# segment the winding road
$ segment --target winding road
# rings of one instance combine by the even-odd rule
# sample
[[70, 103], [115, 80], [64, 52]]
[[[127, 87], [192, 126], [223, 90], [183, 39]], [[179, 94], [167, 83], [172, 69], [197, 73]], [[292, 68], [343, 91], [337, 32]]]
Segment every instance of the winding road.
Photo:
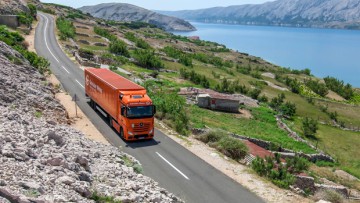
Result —
[[155, 138], [151, 141], [127, 143], [122, 140], [108, 125], [102, 115], [95, 112], [89, 105], [88, 101], [84, 95], [84, 78], [83, 71], [67, 57], [58, 44], [55, 35], [55, 28], [54, 17], [43, 13], [39, 13], [39, 23], [36, 29], [35, 42], [35, 47], [38, 54], [48, 59], [51, 63], [51, 71], [59, 80], [66, 91], [71, 95], [77, 94], [79, 100], [77, 103], [79, 107], [88, 117], [91, 121], [112, 145], [120, 148], [125, 152], [133, 156], [142, 163], [144, 171], [144, 175], [148, 176], [158, 182], [160, 186], [175, 194], [186, 202], [195, 203], [232, 203], [241, 202], [248, 203], [263, 202], [263, 200], [233, 180], [211, 166], [158, 130], [155, 131]]

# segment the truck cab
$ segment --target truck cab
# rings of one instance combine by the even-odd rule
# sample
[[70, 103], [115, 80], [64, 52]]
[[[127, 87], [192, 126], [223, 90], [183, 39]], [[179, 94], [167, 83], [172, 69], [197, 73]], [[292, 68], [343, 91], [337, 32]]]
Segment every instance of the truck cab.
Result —
[[135, 92], [120, 92], [120, 112], [118, 121], [122, 129], [119, 130], [121, 136], [126, 140], [152, 139], [154, 135], [154, 115], [156, 112], [156, 107], [152, 103], [151, 99], [146, 95], [146, 91], [139, 91]]

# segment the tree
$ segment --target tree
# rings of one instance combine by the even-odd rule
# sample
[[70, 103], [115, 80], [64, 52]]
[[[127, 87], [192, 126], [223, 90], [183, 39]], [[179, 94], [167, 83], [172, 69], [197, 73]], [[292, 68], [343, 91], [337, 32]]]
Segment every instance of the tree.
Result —
[[316, 138], [315, 135], [318, 129], [318, 122], [315, 120], [311, 118], [305, 117], [302, 123], [302, 126], [303, 124], [302, 128], [304, 136], [311, 138]]

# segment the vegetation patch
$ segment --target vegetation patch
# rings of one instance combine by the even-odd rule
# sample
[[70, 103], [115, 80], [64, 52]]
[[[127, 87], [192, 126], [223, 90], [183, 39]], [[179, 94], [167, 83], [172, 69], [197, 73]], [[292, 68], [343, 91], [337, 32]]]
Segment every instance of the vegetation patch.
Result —
[[57, 17], [56, 24], [59, 31], [59, 35], [61, 40], [67, 40], [69, 38], [75, 38], [76, 30], [72, 22], [73, 21], [67, 20], [67, 19], [63, 17], [59, 17], [58, 19]]
[[[44, 74], [50, 71], [49, 67], [50, 65], [49, 61], [46, 59], [37, 55], [36, 53], [28, 51], [23, 37], [17, 32], [10, 32], [7, 28], [6, 26], [0, 26], [0, 41], [2, 41], [12, 47], [25, 57], [30, 63], [33, 67], [37, 68], [41, 74]], [[20, 59], [13, 57], [7, 57], [16, 64], [20, 64]]]
[[287, 159], [285, 164], [282, 163], [279, 154], [275, 154], [275, 157], [269, 157], [269, 156], [264, 159], [258, 157], [252, 162], [251, 166], [254, 171], [259, 175], [265, 177], [269, 179], [276, 185], [282, 188], [288, 189], [290, 185], [294, 184], [295, 178], [293, 174], [297, 174], [307, 170], [310, 164], [306, 159], [297, 156], [291, 159]]
[[225, 131], [219, 130], [210, 130], [210, 131], [204, 134], [197, 136], [196, 139], [208, 144], [216, 149], [225, 155], [235, 160], [240, 160], [244, 158], [248, 153], [248, 149], [247, 147], [242, 140], [234, 138], [228, 135]]

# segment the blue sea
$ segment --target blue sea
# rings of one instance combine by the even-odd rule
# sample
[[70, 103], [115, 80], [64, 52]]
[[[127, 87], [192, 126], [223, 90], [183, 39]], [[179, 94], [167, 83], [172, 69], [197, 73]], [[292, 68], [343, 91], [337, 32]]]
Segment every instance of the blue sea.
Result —
[[191, 22], [197, 29], [197, 31], [191, 32], [175, 32], [175, 34], [186, 36], [198, 36], [203, 40], [214, 41], [225, 45], [229, 48], [260, 57], [270, 62], [283, 67], [289, 67], [293, 69], [302, 69], [309, 68], [315, 76], [320, 77], [333, 76], [344, 81], [345, 83], [349, 83], [356, 87], [360, 87], [360, 31], [356, 30], [319, 29], [307, 28], [294, 28], [286, 27], [264, 26], [231, 25], [217, 24], [210, 24]]

